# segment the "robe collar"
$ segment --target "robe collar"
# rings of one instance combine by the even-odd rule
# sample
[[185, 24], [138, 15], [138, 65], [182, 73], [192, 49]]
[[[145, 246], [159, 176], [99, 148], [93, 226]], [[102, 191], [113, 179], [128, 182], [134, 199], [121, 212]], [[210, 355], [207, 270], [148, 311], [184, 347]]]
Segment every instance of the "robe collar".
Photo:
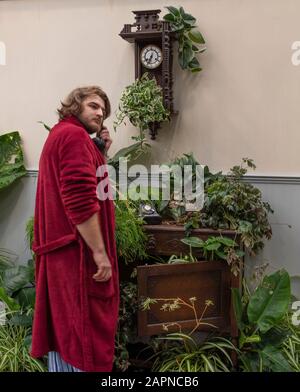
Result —
[[84, 125], [76, 116], [72, 115], [69, 115], [71, 116], [68, 116], [60, 120], [61, 121], [71, 123], [75, 125], [81, 126], [82, 127], [86, 130], [85, 126]]
[[[95, 139], [93, 138], [92, 138], [88, 131], [86, 129], [84, 125], [76, 116], [72, 115], [70, 115], [60, 120], [60, 122], [66, 122], [79, 126], [83, 127], [87, 133], [89, 135], [91, 140]], [[101, 153], [102, 159], [105, 158], [103, 159], [107, 158], [107, 155], [105, 154], [103, 154], [103, 152], [99, 150], [98, 146], [97, 146], [94, 141], [94, 143], [93, 143], [96, 148], [97, 151]]]

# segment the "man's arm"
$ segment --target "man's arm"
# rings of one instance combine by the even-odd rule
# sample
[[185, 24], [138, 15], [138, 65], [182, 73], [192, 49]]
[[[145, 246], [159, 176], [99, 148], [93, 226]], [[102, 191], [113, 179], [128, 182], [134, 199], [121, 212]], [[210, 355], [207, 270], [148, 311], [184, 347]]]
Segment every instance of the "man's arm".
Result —
[[97, 273], [93, 276], [96, 281], [107, 281], [111, 276], [111, 265], [106, 253], [103, 241], [99, 219], [99, 213], [100, 207], [96, 192], [97, 182], [95, 164], [93, 160], [91, 141], [85, 130], [77, 127], [71, 127], [64, 132], [62, 139], [59, 144], [59, 154], [60, 190], [62, 199], [66, 213], [71, 222], [75, 225], [81, 235], [93, 253], [94, 260], [98, 268]]
[[76, 226], [81, 235], [93, 253], [93, 257], [98, 269], [97, 273], [92, 276], [97, 281], [106, 281], [111, 278], [112, 273], [110, 261], [106, 253], [105, 247], [101, 231], [98, 212], [97, 212], [88, 219], [82, 223], [77, 225]]

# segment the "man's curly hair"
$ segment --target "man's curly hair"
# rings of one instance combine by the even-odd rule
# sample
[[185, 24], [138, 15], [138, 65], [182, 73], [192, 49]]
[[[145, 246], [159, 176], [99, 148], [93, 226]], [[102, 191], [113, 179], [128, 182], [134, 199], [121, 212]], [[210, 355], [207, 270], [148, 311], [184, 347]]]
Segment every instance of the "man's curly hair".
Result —
[[62, 119], [71, 115], [75, 115], [76, 116], [81, 113], [82, 109], [82, 101], [86, 98], [92, 95], [97, 95], [104, 100], [105, 104], [105, 118], [109, 117], [111, 113], [111, 107], [110, 102], [105, 92], [98, 86], [89, 86], [85, 87], [80, 87], [73, 90], [66, 98], [61, 104], [61, 108], [57, 109], [58, 114], [60, 119]]

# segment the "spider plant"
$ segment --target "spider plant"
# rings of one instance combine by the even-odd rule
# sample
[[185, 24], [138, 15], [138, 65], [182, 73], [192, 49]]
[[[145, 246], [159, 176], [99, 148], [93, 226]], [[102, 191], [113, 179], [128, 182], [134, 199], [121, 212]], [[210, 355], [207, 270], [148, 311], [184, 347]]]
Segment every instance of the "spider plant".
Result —
[[300, 372], [300, 330], [298, 325], [298, 327], [292, 324], [291, 320], [291, 316], [288, 312], [284, 320], [285, 328], [288, 328], [289, 333], [287, 339], [283, 343], [281, 347], [282, 352], [284, 356], [287, 360], [294, 372]]
[[28, 336], [30, 332], [30, 328], [25, 326], [7, 323], [0, 326], [0, 372], [42, 372], [46, 371], [45, 366], [39, 361], [30, 356], [28, 347], [30, 343]]
[[164, 324], [163, 328], [166, 332], [170, 327], [175, 325], [179, 327], [179, 332], [170, 333], [165, 336], [158, 336], [151, 345], [155, 353], [147, 361], [154, 359], [152, 371], [164, 372], [168, 371], [191, 372], [229, 372], [233, 366], [229, 351], [236, 350], [235, 346], [228, 339], [221, 337], [215, 337], [198, 342], [195, 339], [195, 333], [200, 324], [206, 324], [214, 327], [214, 325], [202, 321], [205, 314], [209, 306], [214, 306], [213, 302], [209, 299], [205, 301], [205, 306], [201, 314], [198, 316], [195, 304], [197, 297], [191, 297], [188, 302], [180, 298], [146, 298], [141, 304], [141, 308], [145, 310], [149, 309], [151, 305], [161, 301], [165, 302], [162, 306], [160, 310], [165, 311], [175, 311], [183, 306], [187, 307], [192, 309], [195, 317], [195, 326], [190, 332], [186, 333], [182, 332], [180, 325], [175, 322]]
[[230, 372], [233, 366], [233, 364], [229, 354], [230, 350], [236, 350], [233, 344], [227, 339], [221, 337], [217, 337], [206, 340], [199, 344], [190, 336], [183, 333], [173, 333], [163, 338], [158, 338], [172, 343], [158, 353], [152, 369], [153, 371], [164, 372], [170, 371], [189, 372]]

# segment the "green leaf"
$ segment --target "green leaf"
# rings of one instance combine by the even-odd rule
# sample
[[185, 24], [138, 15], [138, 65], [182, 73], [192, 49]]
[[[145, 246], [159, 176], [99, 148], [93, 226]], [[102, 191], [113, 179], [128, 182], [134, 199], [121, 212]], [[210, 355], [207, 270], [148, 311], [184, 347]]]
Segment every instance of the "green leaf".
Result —
[[158, 206], [157, 211], [160, 213], [168, 206], [170, 201], [168, 200], [160, 200], [162, 201], [158, 201]]
[[243, 344], [248, 343], [259, 343], [261, 342], [261, 338], [260, 335], [256, 334], [252, 334], [254, 335], [248, 336], [243, 335], [241, 340], [243, 341]]
[[32, 272], [30, 267], [20, 266], [16, 266], [11, 268], [6, 269], [3, 275], [3, 285], [7, 293], [10, 295], [19, 290], [25, 286], [30, 282], [31, 282]]
[[235, 241], [233, 239], [226, 237], [217, 237], [219, 242], [225, 245], [225, 246], [232, 247], [236, 246], [237, 245]]
[[190, 237], [182, 239], [181, 238], [181, 242], [182, 242], [187, 245], [194, 247], [200, 248], [203, 247], [204, 243], [205, 242], [201, 239], [197, 237]]
[[197, 30], [191, 30], [188, 34], [189, 38], [194, 42], [200, 44], [204, 44], [205, 42], [205, 41], [201, 33]]
[[185, 12], [182, 16], [184, 23], [190, 26], [194, 26], [196, 22], [196, 18], [195, 18], [191, 15], [186, 13]]
[[38, 123], [42, 124], [47, 131], [51, 131], [51, 127], [46, 124], [42, 121], [38, 121]]
[[163, 18], [165, 20], [169, 22], [175, 22], [176, 20], [175, 16], [173, 14], [169, 13], [170, 14], [166, 14]]
[[241, 353], [240, 359], [243, 365], [244, 369], [244, 371], [251, 372], [258, 372], [259, 370], [259, 355], [255, 352], [256, 353], [251, 352]]
[[214, 251], [220, 248], [221, 244], [218, 242], [213, 243], [205, 244], [205, 249], [208, 251]]
[[29, 327], [32, 326], [33, 318], [33, 316], [31, 315], [24, 314], [18, 313], [20, 314], [14, 314], [9, 320], [9, 324], [19, 326]]
[[182, 18], [185, 13], [184, 9], [182, 6], [179, 8], [179, 12], [181, 16]]
[[27, 174], [24, 165], [23, 158], [23, 154], [21, 146], [21, 140], [19, 132], [9, 132], [11, 133], [4, 134], [0, 136], [0, 189], [5, 188], [11, 184], [17, 179]]
[[4, 287], [0, 287], [0, 300], [6, 304], [7, 308], [11, 311], [15, 311], [20, 309], [20, 307], [18, 303], [12, 298], [8, 296], [6, 292]]
[[244, 233], [252, 232], [251, 231], [253, 226], [252, 225], [250, 222], [242, 220], [239, 221], [239, 226], [238, 228], [239, 232]]
[[276, 328], [276, 326], [267, 331], [267, 333], [261, 335], [262, 344], [265, 346], [269, 345], [270, 346], [277, 347], [281, 346], [288, 337], [289, 336], [291, 331], [287, 328], [286, 329]]
[[113, 162], [116, 163], [118, 163], [120, 158], [125, 157], [126, 157], [131, 154], [136, 152], [140, 147], [140, 143], [135, 143], [127, 147], [120, 149], [108, 162], [109, 164]]
[[239, 249], [236, 249], [235, 252], [237, 256], [241, 258], [242, 257], [245, 255], [245, 252]]
[[0, 275], [5, 269], [13, 267], [12, 257], [13, 257], [17, 256], [7, 250], [2, 248], [0, 248]]
[[180, 16], [180, 13], [178, 9], [172, 6], [168, 6], [166, 7], [170, 13], [177, 17]]
[[182, 52], [180, 53], [179, 54], [179, 62], [182, 68], [185, 69], [187, 68], [190, 62], [193, 58], [194, 57], [194, 53], [190, 46], [186, 44], [183, 48]]
[[282, 318], [287, 310], [290, 300], [291, 294], [289, 274], [284, 270], [280, 270], [269, 276], [266, 276], [261, 284], [252, 295], [247, 309], [247, 313], [250, 323], [257, 325], [257, 326], [262, 333], [266, 332]]
[[203, 69], [200, 66], [199, 62], [195, 56], [190, 62], [188, 65], [188, 68], [192, 73], [199, 72]]
[[239, 330], [242, 330], [243, 328], [242, 318], [243, 312], [243, 306], [242, 304], [240, 292], [238, 288], [231, 288], [232, 294], [232, 298], [233, 306], [237, 323]]
[[224, 260], [227, 260], [227, 256], [223, 251], [217, 250], [216, 251], [217, 256]]
[[33, 283], [35, 280], [35, 271], [34, 260], [31, 259], [27, 261], [27, 267], [26, 265], [27, 271], [28, 282]]
[[197, 46], [193, 45], [192, 44], [192, 49], [194, 52], [195, 53], [201, 53], [205, 52], [206, 48], [207, 47], [198, 48]]
[[35, 300], [35, 292], [36, 292], [34, 287], [27, 287], [20, 290], [15, 298], [16, 298], [18, 302], [21, 306], [23, 308], [29, 308], [33, 309], [34, 308]]
[[24, 344], [27, 348], [29, 352], [30, 351], [30, 347], [32, 342], [32, 335], [27, 335], [24, 339]]
[[196, 73], [202, 71], [202, 68], [198, 67], [200, 68], [192, 68], [189, 70], [193, 73]]
[[191, 68], [198, 68], [200, 65], [198, 59], [195, 57], [193, 57], [191, 61], [190, 61], [188, 65], [190, 69]]
[[281, 350], [275, 347], [271, 346], [267, 346], [261, 351], [260, 352], [261, 356], [264, 361], [272, 371], [277, 372], [291, 372], [293, 371], [291, 367], [286, 359], [282, 353]]
[[183, 23], [177, 23], [173, 25], [172, 26], [172, 30], [175, 32], [179, 32], [183, 31], [185, 27]]

